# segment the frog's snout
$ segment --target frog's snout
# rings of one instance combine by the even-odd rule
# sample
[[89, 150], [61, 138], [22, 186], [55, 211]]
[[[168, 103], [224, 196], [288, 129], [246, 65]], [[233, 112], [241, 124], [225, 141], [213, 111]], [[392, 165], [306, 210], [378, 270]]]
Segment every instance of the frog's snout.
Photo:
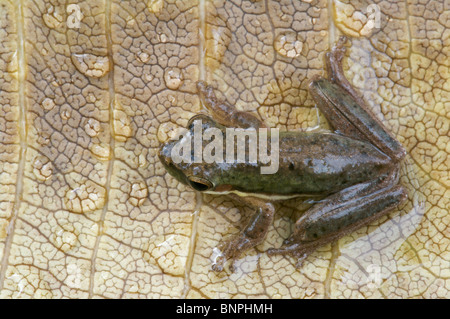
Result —
[[173, 164], [171, 158], [171, 154], [173, 146], [173, 143], [167, 142], [161, 145], [159, 149], [158, 154], [159, 159], [166, 169], [169, 170], [170, 168]]
[[180, 182], [187, 185], [186, 177], [185, 176], [183, 172], [175, 164], [172, 159], [171, 153], [174, 146], [174, 142], [173, 144], [172, 140], [161, 145], [159, 150], [158, 153], [158, 157], [160, 161], [163, 165], [167, 172], [174, 177]]
[[159, 149], [158, 151], [158, 155], [161, 160], [167, 153], [167, 143], [162, 143], [164, 144], [161, 144]]

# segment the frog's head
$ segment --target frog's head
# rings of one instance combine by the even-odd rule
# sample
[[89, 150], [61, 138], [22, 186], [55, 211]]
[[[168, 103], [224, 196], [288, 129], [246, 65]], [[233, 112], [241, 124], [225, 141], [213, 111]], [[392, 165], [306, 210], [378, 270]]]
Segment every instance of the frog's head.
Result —
[[[194, 161], [193, 142], [191, 139], [194, 133], [194, 120], [202, 120], [202, 129], [204, 129], [212, 126], [217, 127], [217, 123], [210, 118], [204, 115], [197, 115], [190, 120], [187, 127], [187, 130], [179, 140], [170, 140], [161, 145], [158, 156], [161, 162], [169, 174], [176, 178], [180, 182], [191, 187], [195, 190], [200, 191], [206, 191], [214, 189], [214, 183], [210, 179], [207, 172], [210, 172], [212, 168], [210, 164], [204, 163], [195, 163]], [[174, 154], [178, 154], [180, 149], [182, 148], [180, 143], [190, 143], [192, 142], [191, 146], [192, 152], [187, 156], [189, 160], [183, 159], [182, 161], [175, 159]], [[174, 153], [174, 147], [178, 150]]]
[[213, 183], [206, 178], [202, 176], [202, 165], [197, 163], [176, 163], [172, 158], [172, 148], [180, 142], [176, 140], [172, 140], [163, 144], [160, 149], [158, 155], [161, 162], [169, 174], [176, 178], [180, 182], [191, 187], [195, 190], [200, 191], [205, 191], [210, 190], [214, 187]]
[[187, 181], [186, 176], [183, 171], [181, 167], [178, 167], [178, 164], [174, 163], [171, 155], [173, 147], [179, 142], [175, 140], [171, 140], [161, 145], [158, 155], [160, 161], [169, 174], [176, 178], [180, 182], [186, 185], [188, 184]]

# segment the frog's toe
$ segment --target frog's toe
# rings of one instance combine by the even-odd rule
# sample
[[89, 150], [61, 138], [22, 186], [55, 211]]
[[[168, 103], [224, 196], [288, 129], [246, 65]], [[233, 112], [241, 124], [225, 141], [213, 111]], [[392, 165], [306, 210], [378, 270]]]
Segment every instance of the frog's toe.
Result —
[[199, 82], [198, 80], [196, 84], [198, 91], [203, 92], [205, 91], [207, 86], [206, 82], [200, 80]]
[[295, 260], [296, 268], [300, 268], [305, 260], [309, 255], [310, 251], [306, 249], [299, 244], [297, 243], [298, 244], [293, 244], [285, 246], [283, 246], [277, 249], [273, 248], [268, 250], [267, 253], [269, 256], [280, 255], [287, 255], [293, 257]]
[[[220, 272], [224, 270], [224, 264], [228, 261], [222, 256], [219, 257], [215, 259], [217, 260], [212, 264], [212, 270], [216, 272]], [[236, 268], [235, 267], [235, 259], [233, 258], [230, 259], [229, 271], [232, 273], [234, 273]]]
[[267, 251], [267, 253], [269, 256], [278, 255], [291, 255], [299, 248], [299, 244], [290, 242], [286, 243], [287, 240], [285, 240], [285, 244], [283, 244], [283, 246], [279, 248], [272, 248]]
[[211, 265], [213, 271], [217, 272], [221, 272], [223, 269], [223, 267], [224, 259], [220, 257], [218, 257], [215, 262]]
[[346, 49], [345, 45], [348, 41], [348, 38], [346, 36], [342, 35], [343, 36], [340, 36], [337, 42], [334, 47], [334, 49], [343, 50], [345, 51]]
[[311, 250], [309, 250], [307, 245], [289, 240], [285, 240], [285, 244], [284, 244], [279, 248], [272, 248], [267, 251], [268, 255], [289, 255], [298, 258], [309, 254]]
[[244, 251], [248, 249], [250, 244], [248, 239], [243, 236], [238, 236], [230, 240], [219, 245], [218, 249], [220, 250], [220, 254], [216, 257], [212, 266], [212, 269], [217, 272], [223, 271], [224, 265], [227, 261], [231, 261], [230, 268], [229, 266], [231, 272], [234, 272], [234, 265], [235, 259], [237, 259]]
[[[343, 58], [347, 49], [348, 48], [344, 45], [347, 43], [348, 39], [347, 37], [343, 36], [341, 36], [337, 42], [333, 47], [330, 53], [329, 51], [330, 56], [331, 54], [336, 62], [340, 62]], [[329, 55], [328, 56], [327, 58], [329, 59]]]
[[271, 248], [267, 250], [268, 255], [283, 255], [290, 254], [293, 250], [297, 248], [298, 246], [292, 238], [288, 238], [284, 240], [282, 246], [279, 248]]

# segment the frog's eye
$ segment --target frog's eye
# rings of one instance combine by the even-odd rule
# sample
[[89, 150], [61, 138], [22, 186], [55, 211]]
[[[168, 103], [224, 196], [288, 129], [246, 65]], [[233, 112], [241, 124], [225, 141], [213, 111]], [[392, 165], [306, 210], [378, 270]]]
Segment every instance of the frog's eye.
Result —
[[201, 191], [205, 191], [211, 189], [213, 186], [213, 184], [209, 181], [205, 179], [197, 177], [190, 176], [188, 179], [189, 184], [194, 190]]
[[211, 127], [217, 127], [217, 123], [209, 116], [205, 114], [198, 114], [194, 116], [188, 121], [187, 128], [189, 130], [193, 129], [195, 121], [196, 122], [197, 120], [201, 125], [203, 130]]

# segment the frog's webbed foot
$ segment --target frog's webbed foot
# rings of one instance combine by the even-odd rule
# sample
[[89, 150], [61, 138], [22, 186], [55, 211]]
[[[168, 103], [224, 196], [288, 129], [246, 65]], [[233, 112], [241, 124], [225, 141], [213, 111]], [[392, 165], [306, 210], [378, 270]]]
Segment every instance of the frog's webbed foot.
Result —
[[266, 203], [254, 198], [244, 198], [240, 198], [240, 201], [244, 201], [253, 206], [258, 206], [257, 210], [250, 220], [246, 227], [237, 235], [224, 243], [220, 244], [218, 248], [221, 252], [216, 258], [212, 266], [213, 271], [223, 271], [224, 264], [227, 260], [231, 261], [230, 271], [234, 271], [234, 261], [242, 255], [246, 251], [254, 247], [263, 241], [267, 233], [269, 227], [272, 223], [275, 210], [274, 206], [270, 203]]
[[230, 240], [220, 244], [218, 248], [221, 252], [216, 258], [212, 266], [212, 269], [217, 272], [222, 271], [226, 262], [229, 261], [231, 262], [229, 267], [231, 272], [234, 272], [235, 268], [234, 265], [235, 261], [239, 258], [242, 253], [255, 246], [260, 242], [257, 240], [253, 240], [249, 238], [242, 234], [240, 234]]
[[296, 268], [300, 268], [303, 264], [306, 259], [316, 248], [309, 245], [304, 245], [301, 243], [293, 243], [290, 239], [286, 239], [282, 247], [278, 248], [272, 248], [267, 251], [268, 256], [281, 255], [288, 255], [295, 259], [296, 263]]

